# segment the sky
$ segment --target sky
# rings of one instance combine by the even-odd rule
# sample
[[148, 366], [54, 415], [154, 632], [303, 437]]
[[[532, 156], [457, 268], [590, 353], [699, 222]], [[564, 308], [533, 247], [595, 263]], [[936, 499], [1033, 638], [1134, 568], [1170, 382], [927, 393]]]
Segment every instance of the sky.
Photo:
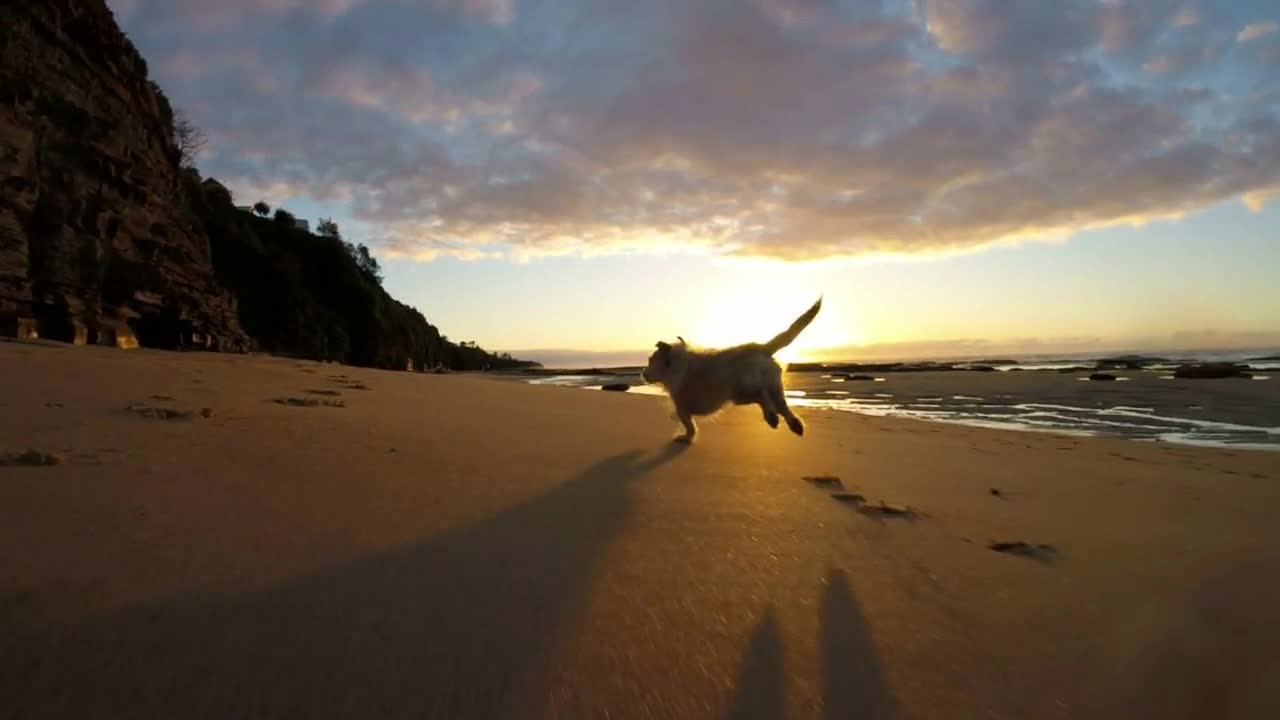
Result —
[[419, 309], [449, 337], [551, 363], [569, 357], [631, 362], [677, 334], [706, 347], [769, 338], [822, 295], [824, 311], [788, 353], [790, 360], [1280, 346], [1280, 7], [1270, 0], [478, 0], [107, 0], [175, 106], [209, 134], [197, 166], [229, 187], [242, 205], [262, 200], [306, 218], [330, 217], [382, 259], [389, 292]]

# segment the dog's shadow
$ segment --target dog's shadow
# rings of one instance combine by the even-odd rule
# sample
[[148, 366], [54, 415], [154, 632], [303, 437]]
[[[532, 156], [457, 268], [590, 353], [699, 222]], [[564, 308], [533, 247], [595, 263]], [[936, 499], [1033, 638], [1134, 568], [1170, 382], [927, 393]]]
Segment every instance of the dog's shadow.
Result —
[[630, 484], [683, 453], [684, 447], [672, 445], [647, 458], [637, 450], [605, 459], [546, 493], [481, 522], [260, 591], [227, 596], [196, 594], [127, 610], [74, 627], [12, 633], [0, 617], [0, 633], [14, 637], [0, 659], [0, 694], [17, 717], [245, 717], [269, 715], [308, 717], [519, 717], [524, 701], [536, 694], [546, 662], [580, 613], [603, 549], [628, 522]]

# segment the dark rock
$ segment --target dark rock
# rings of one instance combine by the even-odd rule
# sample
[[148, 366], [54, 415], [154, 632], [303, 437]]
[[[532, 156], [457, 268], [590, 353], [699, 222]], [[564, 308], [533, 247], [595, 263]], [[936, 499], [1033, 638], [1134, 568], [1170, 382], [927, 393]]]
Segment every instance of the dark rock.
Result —
[[1089, 377], [1090, 381], [1103, 382], [1115, 381], [1118, 377], [1114, 374], [1099, 372], [1094, 372]]
[[1214, 379], [1237, 378], [1251, 378], [1247, 366], [1228, 363], [1210, 363], [1212, 364], [1188, 365], [1183, 365], [1174, 370], [1174, 377], [1181, 379]]
[[228, 351], [259, 349], [272, 353], [399, 370], [421, 370], [439, 365], [462, 371], [525, 367], [528, 363], [489, 353], [471, 343], [450, 342], [416, 310], [395, 300], [381, 288], [376, 261], [336, 236], [321, 236], [237, 210], [227, 187], [184, 165], [174, 134], [174, 110], [157, 84], [148, 79], [147, 64], [117, 25], [104, 0], [42, 0], [0, 3], [0, 267], [0, 334], [81, 344]]
[[908, 363], [893, 362], [889, 363], [850, 363], [834, 364], [812, 363], [790, 363], [787, 368], [788, 372], [830, 372], [834, 373], [908, 372], [948, 371], [962, 369], [955, 365], [926, 362]]
[[1100, 370], [1113, 369], [1128, 369], [1135, 370], [1142, 369], [1150, 365], [1170, 362], [1167, 358], [1153, 356], [1133, 355], [1124, 355], [1115, 357], [1102, 358], [1097, 361], [1096, 368]]
[[629, 390], [631, 386], [626, 383], [611, 383], [609, 384], [602, 385], [601, 389], [605, 391], [620, 392], [625, 392]]
[[0, 158], [0, 185], [6, 189], [0, 196], [0, 314], [34, 319], [32, 331], [43, 338], [79, 344], [137, 345], [242, 350], [249, 345], [237, 319], [235, 300], [216, 281], [209, 239], [181, 200], [183, 175], [172, 140], [172, 110], [157, 86], [147, 80], [146, 63], [116, 25], [103, 0], [44, 0], [30, 3], [6, 3], [0, 13], [4, 36], [0, 49]]

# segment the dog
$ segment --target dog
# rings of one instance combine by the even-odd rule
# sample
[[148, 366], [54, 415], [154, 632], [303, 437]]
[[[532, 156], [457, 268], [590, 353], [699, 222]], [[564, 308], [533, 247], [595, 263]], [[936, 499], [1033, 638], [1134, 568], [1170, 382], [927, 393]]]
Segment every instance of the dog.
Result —
[[740, 405], [755, 404], [761, 407], [765, 423], [777, 430], [780, 418], [785, 418], [788, 428], [799, 437], [804, 433], [804, 423], [792, 413], [786, 402], [780, 366], [772, 355], [793, 342], [818, 314], [822, 305], [821, 296], [814, 305], [792, 323], [790, 327], [766, 343], [751, 343], [720, 350], [694, 350], [679, 336], [675, 344], [659, 341], [641, 376], [646, 383], [661, 385], [672, 399], [677, 417], [683, 425], [685, 433], [673, 439], [677, 442], [692, 443], [698, 431], [693, 417], [713, 414], [729, 403]]

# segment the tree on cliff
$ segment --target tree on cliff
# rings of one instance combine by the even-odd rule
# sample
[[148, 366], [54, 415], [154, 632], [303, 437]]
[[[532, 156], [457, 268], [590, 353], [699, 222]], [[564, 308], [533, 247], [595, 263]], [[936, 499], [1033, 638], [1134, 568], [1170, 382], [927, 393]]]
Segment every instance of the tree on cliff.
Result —
[[207, 142], [207, 135], [180, 111], [176, 111], [174, 116], [173, 125], [173, 141], [179, 153], [180, 164], [184, 167], [194, 167], [194, 162], [196, 157]]
[[341, 234], [338, 224], [330, 218], [320, 218], [317, 224], [317, 234], [323, 236], [341, 240]]
[[270, 206], [265, 202], [260, 200], [253, 205], [252, 208], [255, 214], [265, 218], [270, 214], [271, 210]]
[[371, 278], [381, 286], [382, 278], [380, 266], [376, 258], [372, 256], [367, 246], [362, 243], [357, 246], [356, 254], [357, 266]]
[[331, 238], [340, 241], [347, 255], [356, 261], [357, 267], [378, 284], [382, 284], [382, 278], [380, 265], [367, 246], [362, 243], [357, 245], [343, 239], [338, 224], [330, 218], [319, 218], [317, 226], [317, 234], [323, 237]]

